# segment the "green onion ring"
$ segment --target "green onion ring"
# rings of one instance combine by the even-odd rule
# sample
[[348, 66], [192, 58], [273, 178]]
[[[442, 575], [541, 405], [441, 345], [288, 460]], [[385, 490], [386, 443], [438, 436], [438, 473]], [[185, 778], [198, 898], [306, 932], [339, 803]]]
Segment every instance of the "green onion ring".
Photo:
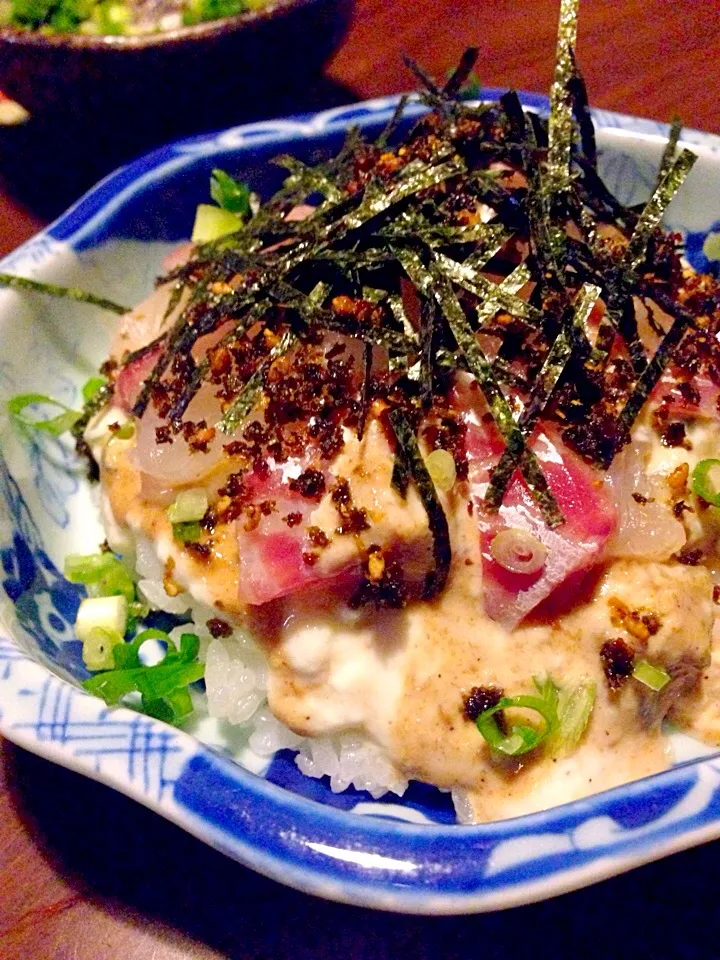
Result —
[[[508, 756], [518, 756], [529, 752], [539, 746], [556, 730], [558, 722], [557, 710], [553, 703], [539, 697], [528, 695], [521, 695], [513, 698], [503, 697], [497, 704], [479, 715], [476, 722], [478, 730], [493, 750]], [[519, 724], [511, 727], [509, 735], [503, 734], [494, 715], [503, 709], [518, 707], [534, 710], [543, 718], [545, 726], [541, 732], [531, 727]]]
[[708, 458], [697, 463], [691, 475], [691, 488], [694, 493], [712, 506], [720, 507], [720, 490], [714, 490], [710, 473], [715, 468], [720, 469], [720, 459]]

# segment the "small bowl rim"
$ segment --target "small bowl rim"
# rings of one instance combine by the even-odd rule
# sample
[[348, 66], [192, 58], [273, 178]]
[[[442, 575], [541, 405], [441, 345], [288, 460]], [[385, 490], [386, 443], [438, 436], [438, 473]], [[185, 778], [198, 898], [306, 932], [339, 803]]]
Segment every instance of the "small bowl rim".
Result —
[[230, 16], [169, 30], [131, 36], [123, 35], [88, 35], [73, 33], [44, 34], [34, 30], [21, 30], [10, 27], [0, 27], [0, 45], [7, 44], [15, 47], [65, 49], [112, 54], [122, 52], [156, 48], [168, 45], [178, 45], [200, 40], [211, 39], [288, 15], [294, 10], [311, 7], [323, 0], [270, 0], [266, 5]]

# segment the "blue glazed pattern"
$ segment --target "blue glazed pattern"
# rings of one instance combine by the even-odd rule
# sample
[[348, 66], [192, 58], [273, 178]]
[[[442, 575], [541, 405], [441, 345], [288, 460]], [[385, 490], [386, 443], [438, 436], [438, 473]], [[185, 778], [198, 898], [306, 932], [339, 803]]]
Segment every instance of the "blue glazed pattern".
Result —
[[[546, 812], [490, 825], [458, 827], [447, 794], [415, 784], [401, 802], [390, 796], [377, 802], [355, 790], [334, 796], [325, 783], [302, 778], [287, 751], [277, 755], [261, 779], [190, 735], [124, 709], [109, 710], [77, 685], [86, 676], [72, 625], [82, 591], [59, 575], [56, 564], [70, 538], [82, 542], [91, 505], [66, 446], [54, 440], [45, 448], [19, 443], [6, 424], [1, 434], [7, 461], [0, 460], [0, 555], [6, 636], [0, 636], [0, 731], [29, 749], [109, 783], [251, 867], [301, 889], [335, 899], [387, 909], [427, 913], [472, 912], [528, 902], [585, 884], [720, 834], [720, 760], [706, 759], [681, 765], [661, 775]], [[391, 116], [397, 98], [387, 98], [311, 115], [250, 125], [169, 145], [112, 174], [48, 229], [4, 261], [3, 269], [62, 278], [98, 268], [101, 276], [138, 284], [138, 297], [161, 246], [185, 238], [193, 205], [205, 195], [209, 171], [219, 164], [239, 173], [263, 194], [277, 186], [281, 175], [265, 165], [274, 154], [287, 151], [309, 160], [337, 149], [351, 124], [374, 136]], [[650, 195], [667, 127], [656, 123], [599, 112], [602, 175], [624, 202], [638, 202]], [[705, 184], [720, 175], [720, 139], [687, 130], [683, 139], [701, 154], [685, 205], [675, 203], [666, 222], [686, 236], [688, 259], [699, 269], [717, 268], [707, 236], [720, 230], [720, 199]], [[39, 387], [25, 357], [7, 349], [0, 364], [0, 395]], [[54, 380], [42, 392], [62, 391], [68, 399], [94, 361], [85, 355], [77, 366], [52, 363]], [[53, 316], [39, 307], [26, 321], [37, 326], [39, 355], [60, 357], [52, 332]], [[21, 302], [0, 299], [0, 344], [12, 347], [3, 318]], [[525, 106], [546, 111], [545, 98], [525, 94]], [[123, 243], [135, 256], [129, 274], [122, 259]], [[140, 242], [155, 252], [136, 266]], [[424, 108], [411, 104], [408, 122]]]

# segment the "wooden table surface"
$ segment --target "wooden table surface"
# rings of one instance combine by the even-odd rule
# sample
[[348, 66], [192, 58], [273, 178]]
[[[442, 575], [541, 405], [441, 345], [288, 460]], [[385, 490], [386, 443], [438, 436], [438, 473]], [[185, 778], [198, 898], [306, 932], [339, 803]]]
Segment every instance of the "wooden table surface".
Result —
[[[493, 958], [577, 956], [690, 958], [720, 956], [720, 947], [707, 936], [717, 912], [718, 843], [693, 850], [558, 900], [488, 917], [428, 919], [383, 915], [321, 902], [258, 877], [115, 793], [4, 743], [0, 745], [0, 959], [5, 960], [114, 960], [235, 957], [273, 960], [310, 958], [470, 957]], [[405, 90], [411, 85], [400, 55], [406, 52], [441, 77], [470, 43], [481, 47], [480, 74], [484, 84], [547, 92], [552, 69], [558, 0], [414, 0], [358, 0], [349, 35], [328, 66], [325, 81], [309, 92], [297, 91], [298, 109]], [[686, 124], [720, 134], [720, 3], [716, 0], [583, 0], [578, 53], [594, 105], [664, 120], [679, 111]], [[9, 251], [44, 224], [45, 205], [24, 206], [8, 187], [0, 196], [0, 254]]]

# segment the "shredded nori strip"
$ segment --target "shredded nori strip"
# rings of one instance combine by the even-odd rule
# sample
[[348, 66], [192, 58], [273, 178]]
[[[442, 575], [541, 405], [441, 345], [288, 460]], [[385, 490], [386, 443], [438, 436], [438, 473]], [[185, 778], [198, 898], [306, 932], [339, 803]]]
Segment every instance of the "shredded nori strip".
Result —
[[406, 213], [383, 228], [379, 235], [394, 240], [404, 238], [411, 241], [421, 241], [431, 247], [444, 247], [451, 243], [474, 243], [478, 246], [469, 259], [472, 263], [477, 257], [485, 262], [500, 249], [509, 238], [509, 234], [502, 225], [481, 223], [464, 226], [449, 226], [429, 223], [423, 216], [411, 217]]
[[496, 309], [503, 309], [520, 319], [524, 320], [533, 325], [540, 323], [542, 318], [538, 310], [529, 303], [518, 297], [508, 289], [493, 283], [479, 274], [476, 268], [455, 261], [441, 253], [435, 260], [436, 271], [441, 273], [453, 282], [484, 300], [490, 300], [497, 305]]
[[509, 130], [514, 140], [521, 143], [524, 142], [527, 136], [526, 121], [525, 116], [520, 99], [516, 91], [512, 90], [501, 96], [499, 102], [505, 113], [508, 124]]
[[365, 341], [383, 346], [390, 350], [406, 352], [412, 348], [412, 343], [401, 333], [388, 327], [363, 326], [346, 319], [342, 319], [313, 300], [312, 295], [306, 295], [284, 282], [278, 282], [270, 291], [279, 304], [293, 307], [309, 325], [315, 325], [325, 329], [357, 337]]
[[547, 167], [550, 193], [567, 190], [569, 184], [570, 160], [575, 131], [573, 120], [573, 104], [572, 83], [576, 76], [574, 52], [577, 36], [577, 23], [579, 0], [561, 0], [555, 70], [555, 74], [550, 95], [551, 106], [548, 133], [548, 150]]
[[[513, 295], [518, 293], [531, 279], [531, 273], [526, 263], [520, 263], [498, 286], [501, 297], [507, 294]], [[501, 309], [501, 305], [496, 297], [492, 294], [478, 307], [477, 314], [478, 327], [482, 328], [483, 324], [492, 319], [497, 312]]]
[[479, 56], [479, 49], [476, 47], [472, 47], [465, 50], [457, 66], [448, 79], [442, 91], [443, 95], [450, 98], [456, 98], [472, 72]]
[[[600, 288], [587, 284], [578, 293], [569, 322], [563, 325], [546, 357], [537, 377], [535, 387], [517, 422], [517, 426], [526, 437], [530, 436], [536, 423], [544, 411], [576, 347], [589, 346], [586, 331], [587, 321], [600, 295]], [[507, 447], [494, 472], [485, 497], [486, 504], [492, 510], [499, 509], [512, 473], [512, 458]]]
[[[326, 330], [362, 342], [362, 362], [338, 341], [334, 375], [355, 364], [346, 422], [362, 438], [373, 399], [378, 398], [398, 437], [392, 484], [404, 495], [411, 480], [418, 482], [416, 437], [435, 416], [444, 416], [457, 371], [467, 371], [475, 378], [506, 449], [491, 470], [484, 508], [498, 510], [513, 474], [519, 470], [550, 527], [564, 520], [530, 443], [535, 425], [548, 418], [570, 426], [562, 435], [572, 445], [579, 424], [592, 435], [580, 452], [599, 467], [608, 466], [694, 318], [678, 303], [676, 277], [669, 268], [671, 245], [658, 229], [664, 211], [695, 159], [687, 150], [675, 158], [680, 127], [674, 122], [653, 196], [642, 211], [626, 208], [609, 192], [597, 173], [597, 148], [585, 85], [575, 60], [578, 0], [562, 0], [549, 121], [525, 110], [512, 90], [496, 104], [471, 107], [458, 95], [476, 61], [478, 50], [470, 49], [443, 87], [412, 62], [431, 113], [420, 118], [400, 145], [392, 147], [409, 98], [401, 98], [391, 120], [373, 144], [352, 130], [338, 156], [313, 166], [286, 156], [276, 161], [289, 172], [282, 188], [235, 234], [204, 245], [163, 281], [172, 284], [166, 318], [184, 301], [178, 320], [151, 345], [163, 348], [137, 399], [133, 413], [141, 417], [152, 398], [176, 430], [198, 389], [210, 379], [227, 409], [218, 427], [228, 434], [239, 428], [260, 398], [270, 365], [296, 342], [318, 346]], [[249, 329], [258, 325], [277, 337], [277, 323], [285, 332], [240, 388], [233, 377], [219, 383], [208, 356], [195, 361], [192, 348], [203, 335], [223, 329], [218, 363], [246, 365], [262, 342], [250, 341]], [[450, 549], [429, 493], [421, 491], [434, 530], [436, 561], [426, 589], [431, 596], [446, 577]], [[675, 319], [667, 332], [653, 325], [661, 345], [652, 352], [643, 345], [633, 300], [645, 298], [652, 327], [654, 305]], [[586, 322], [600, 295], [606, 308], [595, 334]], [[306, 219], [287, 219], [295, 204], [314, 203], [320, 202]], [[406, 275], [416, 290], [418, 310], [407, 297]], [[328, 409], [328, 422], [315, 427], [341, 432]], [[613, 437], [601, 436], [610, 409]], [[304, 372], [293, 368], [294, 354], [287, 361], [291, 378]], [[495, 210], [488, 224], [480, 205]], [[620, 362], [625, 380], [613, 372]], [[615, 228], [610, 241], [603, 225]]]
[[391, 479], [391, 484], [397, 491], [403, 500], [406, 498], [411, 476], [406, 464], [405, 460], [398, 451], [396, 451]]
[[648, 244], [653, 233], [658, 226], [667, 208], [691, 170], [698, 157], [689, 150], [684, 149], [670, 166], [641, 214], [627, 248], [624, 261], [631, 270], [636, 271], [641, 267], [646, 257]]
[[411, 476], [419, 495], [428, 518], [429, 527], [433, 538], [433, 552], [434, 568], [426, 575], [423, 592], [423, 599], [431, 599], [436, 596], [443, 590], [449, 573], [452, 556], [449, 530], [447, 519], [420, 451], [416, 437], [404, 413], [397, 407], [390, 412], [390, 419], [397, 443], [397, 451], [407, 473]]
[[290, 175], [285, 182], [285, 186], [291, 189], [301, 186], [307, 195], [316, 192], [323, 194], [327, 200], [333, 203], [338, 203], [342, 198], [342, 194], [323, 169], [309, 167], [296, 158], [289, 155], [282, 155], [274, 158], [273, 163], [289, 171]]
[[432, 399], [433, 387], [435, 323], [436, 309], [429, 292], [422, 292], [422, 299], [420, 315], [420, 363], [418, 380], [421, 392], [421, 399], [423, 407], [429, 407]]
[[597, 147], [594, 126], [590, 109], [586, 85], [581, 72], [578, 67], [573, 47], [570, 51], [573, 67], [573, 73], [567, 82], [572, 101], [572, 112], [578, 127], [582, 152], [587, 161], [595, 168], [597, 164]]
[[671, 122], [668, 139], [667, 143], [663, 152], [656, 182], [656, 187], [660, 185], [671, 168], [676, 156], [678, 145], [682, 131], [682, 122], [680, 118], [675, 115]]
[[440, 184], [447, 179], [465, 173], [466, 167], [462, 160], [458, 158], [433, 166], [422, 165], [418, 170], [406, 176], [391, 190], [378, 189], [365, 198], [358, 208], [344, 217], [337, 228], [332, 231], [335, 240], [345, 232], [361, 227], [369, 220], [385, 211], [390, 207], [421, 191]]
[[[492, 366], [484, 355], [449, 284], [443, 278], [439, 278], [436, 288], [436, 295], [443, 306], [451, 329], [470, 371], [481, 386], [498, 429], [506, 444], [508, 471], [518, 466], [549, 527], [559, 526], [564, 519], [535, 455], [527, 446], [523, 435], [513, 417], [511, 409], [495, 378]], [[499, 464], [493, 472], [493, 478], [498, 477], [499, 483], [503, 480]], [[496, 508], [488, 503], [491, 509]]]
[[110, 312], [120, 315], [130, 312], [130, 308], [118, 304], [110, 300], [78, 288], [63, 286], [5, 273], [0, 273], [0, 287], [27, 290], [59, 298], [66, 299], [95, 306]]
[[435, 82], [425, 70], [411, 57], [405, 55], [403, 58], [405, 64], [415, 75], [423, 89], [423, 93], [427, 93], [437, 100], [443, 100], [443, 91], [437, 86]]
[[373, 349], [372, 344], [366, 341], [364, 345], [363, 356], [363, 375], [361, 397], [361, 405], [358, 419], [357, 434], [359, 440], [362, 440], [365, 428], [371, 400], [371, 381], [372, 371]]
[[[655, 290], [652, 295], [659, 301], [662, 308], [674, 315], [673, 323], [652, 357], [647, 363], [618, 419], [618, 446], [621, 446], [630, 439], [630, 430], [645, 403], [662, 376], [672, 357], [673, 350], [680, 342], [688, 328], [694, 324], [693, 316], [677, 304], [670, 302]], [[607, 457], [604, 464], [606, 468], [610, 466], [613, 457]]]
[[410, 98], [408, 94], [404, 94], [399, 99], [392, 116], [376, 140], [376, 146], [381, 149], [385, 147], [389, 142], [400, 124]]
[[[492, 366], [484, 354], [445, 275], [435, 275], [424, 267], [419, 256], [405, 251], [401, 256], [401, 261], [409, 277], [423, 294], [435, 298], [445, 317], [469, 370], [478, 382], [485, 396], [497, 427], [506, 444], [506, 448], [512, 464], [519, 467], [549, 526], [557, 526], [564, 520], [534, 454], [526, 448], [525, 441], [513, 417], [511, 409], [495, 377]], [[438, 265], [435, 258], [433, 265]]]

